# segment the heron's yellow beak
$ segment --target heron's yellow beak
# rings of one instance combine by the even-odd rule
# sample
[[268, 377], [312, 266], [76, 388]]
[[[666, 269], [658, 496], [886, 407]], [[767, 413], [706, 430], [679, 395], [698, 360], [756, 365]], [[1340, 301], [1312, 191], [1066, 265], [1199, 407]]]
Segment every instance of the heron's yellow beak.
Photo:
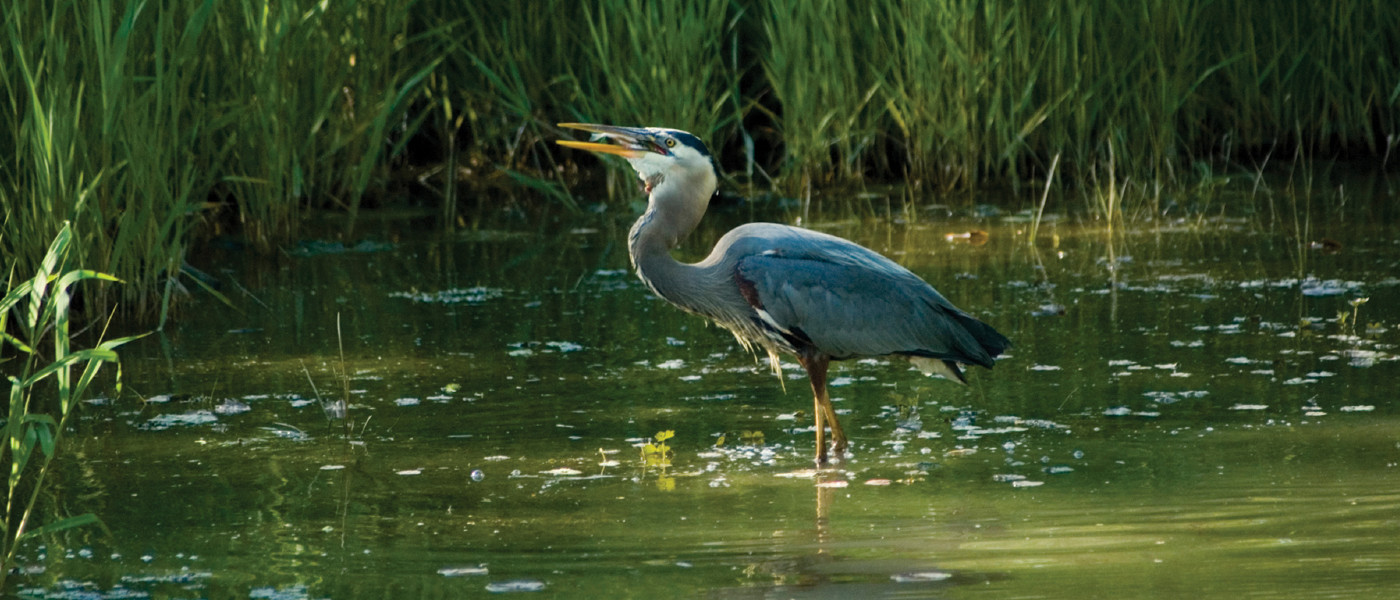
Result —
[[629, 158], [639, 158], [650, 152], [666, 153], [657, 149], [662, 148], [652, 140], [652, 133], [644, 129], [596, 124], [572, 123], [559, 123], [558, 126], [566, 128], [577, 129], [594, 133], [594, 139], [604, 138], [614, 140], [618, 144], [612, 144], [566, 140], [557, 140], [556, 143], [561, 146], [605, 154], [611, 154]]

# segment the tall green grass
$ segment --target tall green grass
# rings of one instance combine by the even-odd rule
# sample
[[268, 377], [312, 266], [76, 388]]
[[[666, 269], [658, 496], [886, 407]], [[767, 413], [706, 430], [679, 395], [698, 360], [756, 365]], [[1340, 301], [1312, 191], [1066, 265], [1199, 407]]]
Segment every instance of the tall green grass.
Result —
[[692, 2], [650, 2], [646, 0], [603, 0], [595, 7], [583, 3], [583, 23], [577, 26], [588, 34], [583, 38], [584, 59], [569, 66], [576, 95], [569, 104], [575, 118], [587, 121], [649, 125], [682, 124], [688, 130], [708, 140], [716, 136], [733, 106], [729, 98], [734, 73], [728, 71], [724, 52], [737, 44], [732, 27], [731, 0], [699, 0]]
[[[1313, 154], [1348, 150], [1383, 155], [1400, 125], [1400, 54], [1400, 13], [1382, 2], [1293, 2], [1277, 7], [1255, 3], [1173, 2], [1167, 0], [1007, 2], [838, 2], [798, 3], [771, 0], [765, 73], [778, 101], [790, 172], [816, 166], [839, 178], [901, 178], [948, 187], [1042, 178], [1052, 157], [1062, 155], [1065, 178], [1086, 184], [1113, 159], [1121, 177], [1189, 185], [1198, 161], [1228, 162], [1278, 142], [1302, 144]], [[865, 171], [828, 164], [832, 158], [867, 167]]]
[[377, 188], [395, 148], [411, 135], [417, 123], [404, 117], [434, 59], [412, 62], [401, 57], [423, 39], [410, 37], [407, 12], [392, 2], [324, 3], [203, 2], [112, 0], [4, 1], [4, 46], [0, 48], [0, 78], [4, 96], [0, 124], [0, 253], [22, 269], [38, 266], [47, 241], [69, 220], [80, 233], [72, 247], [75, 264], [107, 271], [129, 282], [117, 298], [107, 293], [84, 294], [86, 312], [100, 314], [115, 301], [138, 313], [165, 315], [193, 279], [182, 276], [192, 240], [231, 227], [240, 229], [252, 245], [266, 249], [287, 237], [309, 207], [334, 207], [354, 213], [367, 191]]
[[467, 3], [428, 3], [426, 21], [445, 24], [433, 33], [445, 50], [442, 63], [435, 73], [434, 103], [441, 109], [434, 115], [441, 154], [455, 165], [457, 144], [466, 139], [467, 164], [478, 168], [491, 163], [513, 184], [527, 186], [572, 206], [574, 202], [558, 177], [559, 164], [547, 141], [562, 135], [553, 125], [561, 120], [683, 127], [710, 140], [718, 136], [723, 123], [737, 120], [737, 101], [732, 93], [736, 73], [725, 54], [736, 47], [730, 0], [659, 4], [637, 0], [600, 0], [589, 3], [556, 0], [539, 3], [486, 0]]
[[266, 3], [253, 0], [0, 0], [0, 248], [6, 262], [33, 269], [64, 220], [75, 223], [74, 260], [129, 281], [118, 294], [84, 295], [93, 315], [115, 302], [132, 311], [163, 315], [195, 280], [184, 276], [189, 249], [204, 237], [232, 230], [263, 252], [287, 241], [310, 210], [342, 210], [352, 229], [360, 207], [404, 202], [440, 204], [446, 227], [456, 226], [474, 197], [524, 189], [572, 207], [573, 156], [548, 144], [561, 120], [678, 127], [705, 138], [724, 164], [763, 173], [786, 193], [874, 179], [942, 190], [1002, 184], [1038, 186], [1055, 163], [1057, 185], [1082, 194], [1086, 210], [1108, 216], [1150, 214], [1166, 188], [1210, 188], [1227, 173], [1253, 171], [1262, 154], [1387, 157], [1400, 141], [1400, 16], [1385, 0], [1268, 3], [1153, 0], [812, 0], [699, 0], [695, 2], [450, 0]]

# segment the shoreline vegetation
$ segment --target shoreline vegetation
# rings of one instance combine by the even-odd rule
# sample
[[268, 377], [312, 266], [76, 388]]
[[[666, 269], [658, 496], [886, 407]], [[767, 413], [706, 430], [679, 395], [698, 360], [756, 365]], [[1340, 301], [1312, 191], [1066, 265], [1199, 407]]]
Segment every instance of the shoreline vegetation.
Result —
[[177, 293], [205, 285], [185, 257], [204, 240], [232, 231], [258, 252], [284, 246], [311, 211], [343, 211], [350, 229], [362, 208], [411, 205], [435, 207], [448, 228], [470, 215], [481, 192], [507, 190], [576, 208], [568, 186], [599, 163], [553, 147], [557, 121], [673, 126], [710, 141], [732, 185], [800, 197], [830, 187], [896, 182], [923, 194], [999, 186], [1062, 190], [1085, 198], [1084, 210], [1111, 221], [1157, 203], [1165, 191], [1211, 186], [1224, 173], [1262, 174], [1279, 166], [1347, 157], [1389, 166], [1400, 141], [1400, 11], [1384, 0], [1267, 3], [1154, 0], [1027, 1], [639, 0], [260, 2], [250, 0], [0, 0], [0, 90], [0, 253], [11, 278], [36, 271], [55, 235], [71, 222], [70, 265], [119, 277], [126, 285], [93, 286], [81, 298], [83, 315], [102, 315], [112, 309], [164, 320]]

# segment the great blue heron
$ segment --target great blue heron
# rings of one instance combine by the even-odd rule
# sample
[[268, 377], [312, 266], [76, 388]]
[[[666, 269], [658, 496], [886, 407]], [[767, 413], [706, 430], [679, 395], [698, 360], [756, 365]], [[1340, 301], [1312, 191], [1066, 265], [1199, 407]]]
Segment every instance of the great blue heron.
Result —
[[628, 241], [631, 261], [640, 279], [657, 295], [683, 310], [704, 316], [728, 330], [750, 351], [755, 345], [766, 351], [773, 369], [780, 374], [778, 353], [793, 354], [808, 374], [814, 395], [817, 462], [825, 465], [828, 455], [824, 436], [826, 425], [831, 429], [834, 453], [843, 456], [848, 443], [827, 394], [827, 373], [830, 360], [897, 355], [909, 358], [922, 371], [966, 384], [959, 363], [993, 367], [994, 359], [1011, 344], [1001, 333], [957, 308], [917, 275], [874, 251], [835, 236], [783, 224], [751, 223], [734, 228], [719, 240], [707, 258], [691, 265], [676, 261], [669, 251], [698, 225], [718, 184], [717, 166], [703, 142], [690, 133], [673, 129], [621, 127], [596, 124], [563, 123], [559, 126], [591, 132], [616, 144], [559, 140], [561, 146], [626, 157], [649, 193], [648, 208], [631, 228]]

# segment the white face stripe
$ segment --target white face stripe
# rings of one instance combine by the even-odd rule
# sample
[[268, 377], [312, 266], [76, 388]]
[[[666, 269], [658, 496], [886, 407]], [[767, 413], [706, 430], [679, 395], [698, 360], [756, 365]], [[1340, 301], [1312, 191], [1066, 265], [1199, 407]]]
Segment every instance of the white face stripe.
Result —
[[[709, 172], [719, 179], [713, 162], [708, 154], [677, 138], [677, 134], [694, 138], [694, 136], [683, 131], [659, 128], [646, 128], [647, 131], [659, 137], [655, 142], [667, 151], [666, 155], [649, 150], [642, 153], [638, 156], [626, 158], [637, 174], [640, 180], [652, 186], [648, 190], [663, 181], [665, 175], [673, 175], [678, 170], [683, 173]], [[666, 145], [666, 140], [675, 140], [673, 145]]]

